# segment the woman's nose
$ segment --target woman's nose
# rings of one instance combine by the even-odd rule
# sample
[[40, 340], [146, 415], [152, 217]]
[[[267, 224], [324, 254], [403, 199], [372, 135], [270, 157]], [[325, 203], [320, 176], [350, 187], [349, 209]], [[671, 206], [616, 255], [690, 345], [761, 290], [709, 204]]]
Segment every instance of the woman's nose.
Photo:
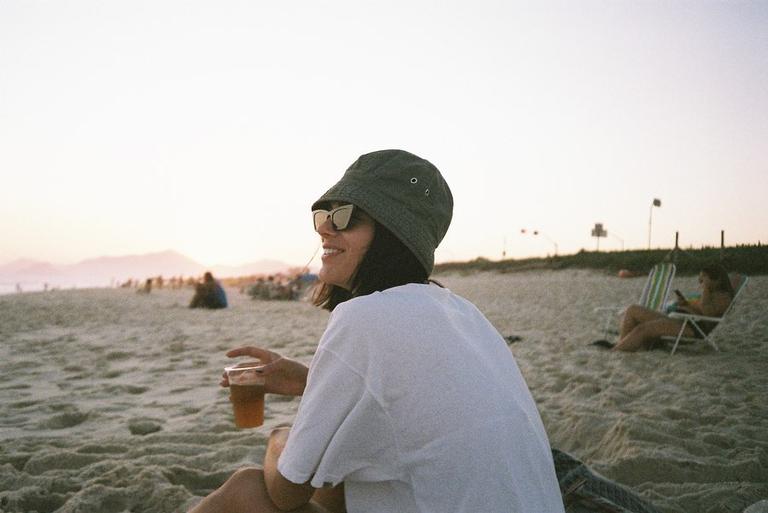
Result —
[[332, 221], [329, 215], [324, 222], [318, 227], [317, 232], [322, 236], [326, 236], [335, 234], [336, 230], [334, 229]]

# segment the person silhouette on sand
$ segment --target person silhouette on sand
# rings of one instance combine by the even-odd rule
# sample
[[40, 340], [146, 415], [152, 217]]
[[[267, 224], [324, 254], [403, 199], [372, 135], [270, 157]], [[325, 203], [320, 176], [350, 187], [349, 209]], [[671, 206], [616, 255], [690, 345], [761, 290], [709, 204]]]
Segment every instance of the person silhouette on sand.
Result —
[[150, 294], [152, 289], [152, 278], [147, 278], [143, 287], [139, 288], [138, 288], [136, 292], [142, 294]]
[[191, 308], [196, 308], [219, 309], [228, 307], [226, 294], [220, 283], [214, 278], [210, 272], [205, 272], [203, 281], [195, 285], [195, 294], [192, 299], [189, 306]]

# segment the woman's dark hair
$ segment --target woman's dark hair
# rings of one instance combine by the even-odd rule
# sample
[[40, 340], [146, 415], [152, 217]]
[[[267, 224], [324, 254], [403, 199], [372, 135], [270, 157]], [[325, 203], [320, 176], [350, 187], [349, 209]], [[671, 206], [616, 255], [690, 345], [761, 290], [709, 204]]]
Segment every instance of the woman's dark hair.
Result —
[[339, 304], [349, 299], [370, 294], [374, 292], [410, 283], [428, 283], [428, 275], [425, 269], [412, 252], [384, 226], [376, 221], [373, 239], [369, 248], [363, 258], [352, 281], [351, 291], [338, 286], [319, 282], [313, 294], [313, 304], [331, 311]]
[[707, 275], [712, 281], [716, 282], [716, 290], [719, 291], [726, 292], [732, 296], [735, 294], [733, 287], [727, 272], [723, 266], [716, 263], [715, 263], [704, 266], [701, 270], [701, 272]]

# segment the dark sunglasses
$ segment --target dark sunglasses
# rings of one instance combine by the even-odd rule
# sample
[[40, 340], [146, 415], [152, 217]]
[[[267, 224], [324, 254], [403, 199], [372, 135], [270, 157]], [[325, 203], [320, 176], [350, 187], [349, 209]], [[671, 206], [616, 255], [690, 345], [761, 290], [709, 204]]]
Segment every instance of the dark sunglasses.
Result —
[[312, 211], [315, 232], [319, 230], [324, 223], [330, 217], [334, 230], [338, 231], [345, 230], [349, 225], [355, 206], [352, 204], [346, 204], [331, 210], [326, 210], [320, 209]]

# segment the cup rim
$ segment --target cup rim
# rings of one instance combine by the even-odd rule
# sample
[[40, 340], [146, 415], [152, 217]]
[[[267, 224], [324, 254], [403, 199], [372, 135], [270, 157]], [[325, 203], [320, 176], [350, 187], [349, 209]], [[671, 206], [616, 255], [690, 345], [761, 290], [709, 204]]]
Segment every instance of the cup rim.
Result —
[[252, 362], [245, 362], [238, 364], [230, 366], [225, 367], [225, 372], [239, 371], [256, 370], [263, 368], [266, 364], [260, 361], [254, 361]]

